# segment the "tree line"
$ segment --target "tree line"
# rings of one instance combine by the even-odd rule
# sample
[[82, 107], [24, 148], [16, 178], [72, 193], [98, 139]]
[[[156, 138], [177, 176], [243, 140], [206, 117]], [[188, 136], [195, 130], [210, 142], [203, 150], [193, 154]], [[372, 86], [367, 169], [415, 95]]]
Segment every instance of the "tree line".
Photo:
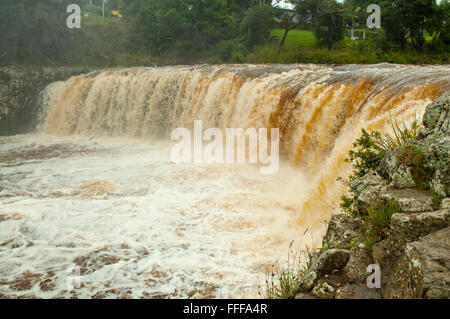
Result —
[[[284, 37], [279, 41], [278, 50], [282, 51], [287, 36], [292, 29], [311, 30], [322, 45], [330, 50], [343, 39], [350, 28], [364, 28], [368, 13], [366, 9], [369, 4], [377, 4], [381, 7], [382, 29], [374, 33], [381, 46], [394, 46], [401, 50], [410, 49], [421, 51], [425, 49], [448, 52], [450, 39], [449, 0], [442, 0], [439, 4], [434, 0], [346, 0], [342, 2], [334, 0], [289, 0], [277, 1], [290, 4], [291, 10], [275, 9], [271, 0], [106, 0], [106, 18], [102, 17], [102, 0], [0, 0], [0, 63], [61, 64], [118, 64], [135, 59], [135, 63], [141, 63], [140, 57], [165, 63], [212, 63], [236, 61], [245, 61], [247, 55], [272, 41], [271, 32], [275, 27], [285, 29]], [[70, 29], [66, 27], [67, 6], [76, 1], [82, 9], [82, 29]], [[113, 15], [110, 10], [119, 10], [122, 18]]]

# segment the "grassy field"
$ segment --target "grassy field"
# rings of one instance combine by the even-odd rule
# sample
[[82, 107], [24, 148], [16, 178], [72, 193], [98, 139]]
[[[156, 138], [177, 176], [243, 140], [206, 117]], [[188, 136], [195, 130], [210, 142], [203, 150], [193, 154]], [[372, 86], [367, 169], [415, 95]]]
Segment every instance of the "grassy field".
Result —
[[428, 34], [426, 38], [427, 43], [424, 50], [420, 53], [409, 48], [403, 51], [394, 45], [384, 42], [381, 37], [373, 36], [370, 39], [358, 41], [352, 41], [348, 37], [336, 44], [332, 50], [325, 49], [316, 39], [312, 31], [294, 29], [289, 32], [283, 49], [279, 52], [278, 48], [280, 41], [284, 34], [284, 29], [275, 29], [271, 31], [272, 39], [268, 44], [253, 49], [242, 62], [257, 63], [310, 63], [333, 64], [374, 64], [383, 62], [405, 64], [434, 64], [449, 63], [450, 61], [448, 52], [442, 51], [434, 51], [430, 48], [431, 38]]
[[[287, 48], [297, 48], [301, 46], [305, 48], [314, 48], [318, 46], [318, 43], [312, 31], [294, 29], [294, 30], [289, 31], [285, 44]], [[271, 31], [271, 36], [281, 40], [284, 34], [284, 29], [275, 29]]]

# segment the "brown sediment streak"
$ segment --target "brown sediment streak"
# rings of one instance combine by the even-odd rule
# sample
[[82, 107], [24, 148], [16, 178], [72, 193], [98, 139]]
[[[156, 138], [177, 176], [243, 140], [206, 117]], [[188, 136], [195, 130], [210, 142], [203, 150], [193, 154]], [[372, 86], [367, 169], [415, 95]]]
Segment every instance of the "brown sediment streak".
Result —
[[280, 151], [286, 161], [293, 164], [309, 181], [311, 188], [299, 214], [299, 223], [320, 223], [337, 210], [337, 202], [344, 189], [335, 179], [339, 176], [345, 177], [349, 169], [344, 160], [355, 139], [359, 137], [362, 128], [388, 131], [390, 117], [408, 120], [416, 114], [421, 117], [426, 106], [450, 88], [450, 66], [404, 66], [383, 64], [375, 66], [346, 66], [336, 67], [309, 65], [233, 65], [119, 69], [93, 73], [74, 77], [66, 81], [52, 84], [45, 89], [44, 96], [42, 131], [53, 134], [65, 134], [119, 136], [138, 138], [158, 137], [168, 138], [172, 130], [178, 127], [192, 128], [194, 120], [203, 120], [203, 128], [280, 128]]

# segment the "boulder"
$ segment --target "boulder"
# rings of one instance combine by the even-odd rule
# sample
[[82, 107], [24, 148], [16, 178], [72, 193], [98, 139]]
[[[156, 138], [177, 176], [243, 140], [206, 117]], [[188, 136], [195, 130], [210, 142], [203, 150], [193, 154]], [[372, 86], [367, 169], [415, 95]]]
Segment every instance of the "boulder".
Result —
[[327, 244], [331, 244], [332, 246], [339, 245], [343, 247], [353, 242], [364, 242], [364, 235], [362, 231], [362, 219], [352, 217], [346, 214], [337, 214], [333, 215], [328, 225], [327, 231], [323, 239], [323, 247]]
[[312, 290], [316, 283], [317, 279], [317, 273], [313, 270], [308, 270], [302, 278], [297, 289], [296, 290], [297, 293], [307, 293]]
[[434, 231], [450, 226], [450, 210], [446, 209], [427, 213], [413, 214], [394, 214], [391, 220], [389, 235], [397, 241], [405, 243], [413, 241]]
[[347, 250], [341, 249], [331, 249], [322, 253], [317, 261], [316, 272], [320, 275], [318, 276], [328, 274], [336, 270], [340, 270], [346, 265], [348, 261], [351, 253]]
[[446, 92], [438, 99], [428, 106], [424, 115], [423, 119], [423, 123], [426, 131], [421, 134], [422, 137], [426, 136], [430, 134], [437, 135], [450, 135], [450, 92]]
[[360, 178], [355, 179], [351, 181], [349, 185], [353, 192], [355, 196], [358, 207], [361, 208], [370, 205], [370, 204], [379, 200], [381, 195], [385, 190], [387, 186], [387, 182], [379, 175], [376, 173], [370, 173]]
[[445, 198], [447, 199], [442, 200], [441, 207], [441, 209], [450, 209], [450, 198]]
[[391, 299], [402, 298], [402, 299], [427, 298], [443, 298], [448, 299], [450, 296], [450, 226], [444, 229], [430, 234], [422, 238], [417, 241], [406, 244], [403, 255], [396, 266], [384, 290], [383, 297]]
[[393, 174], [391, 178], [392, 178], [392, 186], [396, 188], [410, 188], [415, 187], [415, 182], [411, 172], [411, 168], [407, 167], [399, 167], [399, 169], [395, 172]]
[[382, 198], [387, 200], [392, 199], [396, 200], [400, 206], [401, 212], [406, 213], [412, 213], [429, 212], [433, 210], [433, 198], [428, 192], [413, 188], [408, 188], [400, 189], [390, 188], [385, 191], [381, 196]]
[[[374, 245], [372, 249], [372, 255], [375, 263], [381, 267], [381, 271], [382, 294], [390, 298], [400, 298], [398, 293], [386, 292], [389, 286], [394, 286], [393, 290], [402, 290], [396, 283], [397, 278], [401, 277], [399, 267], [406, 267], [403, 265], [415, 265], [410, 261], [414, 259], [414, 251], [405, 251], [406, 244], [418, 240], [420, 237], [425, 236], [435, 231], [448, 227], [450, 224], [450, 214], [449, 210], [442, 210], [433, 212], [416, 214], [394, 214], [391, 220], [391, 224], [386, 239]], [[403, 292], [409, 296], [416, 295], [414, 291]]]
[[423, 297], [435, 299], [440, 298], [450, 299], [450, 226], [444, 229], [428, 235], [418, 241], [407, 244], [408, 249], [415, 251], [415, 254], [420, 257], [418, 260], [421, 264], [423, 275]]
[[350, 282], [359, 283], [365, 282], [368, 276], [367, 269], [369, 265], [373, 264], [373, 259], [370, 253], [366, 249], [362, 248], [353, 248], [350, 252], [350, 257], [346, 265], [343, 269], [343, 272], [345, 276]]

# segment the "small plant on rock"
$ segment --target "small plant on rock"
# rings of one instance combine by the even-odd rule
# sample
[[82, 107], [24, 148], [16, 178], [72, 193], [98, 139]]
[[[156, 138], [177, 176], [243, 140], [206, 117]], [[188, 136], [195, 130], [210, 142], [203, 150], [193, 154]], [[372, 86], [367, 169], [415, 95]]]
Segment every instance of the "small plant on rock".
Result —
[[434, 174], [433, 169], [425, 165], [426, 161], [426, 152], [423, 146], [420, 146], [412, 144], [408, 144], [401, 147], [397, 150], [397, 156], [402, 165], [409, 167], [411, 167], [411, 173], [415, 183], [418, 188], [424, 190], [429, 190], [430, 186], [429, 182]]
[[420, 128], [419, 121], [415, 112], [414, 118], [409, 127], [404, 120], [401, 125], [396, 119], [391, 117], [389, 121], [392, 130], [392, 134], [385, 134], [383, 138], [382, 137], [383, 143], [383, 147], [386, 149], [390, 149], [407, 144], [410, 140], [416, 139]]
[[380, 132], [376, 131], [369, 133], [364, 129], [362, 129], [362, 136], [353, 143], [353, 149], [349, 151], [349, 157], [345, 161], [352, 164], [353, 168], [353, 172], [349, 179], [352, 180], [362, 177], [371, 172], [376, 171], [380, 164], [386, 153], [386, 147]]
[[374, 202], [365, 208], [366, 215], [363, 217], [365, 225], [366, 231], [366, 242], [365, 244], [367, 249], [370, 250], [375, 243], [380, 241], [384, 239], [390, 224], [392, 216], [400, 211], [400, 206], [398, 202], [392, 198], [388, 200], [383, 200], [378, 202]]

